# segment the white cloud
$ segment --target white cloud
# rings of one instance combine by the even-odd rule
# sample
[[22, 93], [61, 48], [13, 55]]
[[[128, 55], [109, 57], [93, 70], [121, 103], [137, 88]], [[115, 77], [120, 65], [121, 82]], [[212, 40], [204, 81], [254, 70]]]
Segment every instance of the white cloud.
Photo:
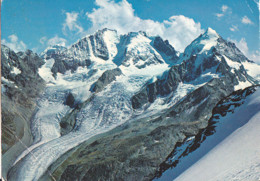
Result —
[[228, 41], [234, 42], [241, 52], [249, 59], [254, 61], [259, 64], [260, 64], [260, 51], [257, 50], [252, 52], [252, 51], [249, 50], [247, 43], [245, 38], [241, 38], [241, 40], [239, 41], [228, 38]]
[[63, 30], [62, 28], [64, 35], [67, 35], [67, 30], [71, 31], [72, 32], [81, 33], [83, 32], [83, 28], [79, 25], [77, 21], [78, 17], [78, 14], [80, 13], [74, 12], [70, 12], [72, 13], [66, 12], [66, 19], [63, 25]]
[[66, 46], [66, 44], [67, 40], [63, 38], [59, 37], [56, 35], [56, 36], [48, 40], [47, 45], [48, 43], [48, 47], [49, 46], [57, 45]]
[[196, 38], [202, 33], [204, 32], [201, 28], [201, 27], [200, 23], [196, 23], [193, 19], [186, 17], [182, 15], [178, 15], [180, 16], [172, 16], [169, 20], [165, 20], [163, 23], [164, 31], [161, 35], [163, 37], [167, 39], [171, 42], [177, 50], [182, 50]]
[[39, 42], [43, 45], [43, 43], [44, 45], [47, 40], [47, 37], [45, 35], [44, 37], [40, 38]]
[[246, 16], [244, 16], [241, 21], [243, 22], [241, 23], [248, 24], [253, 24], [253, 22]]
[[231, 32], [232, 31], [235, 32], [233, 31], [238, 31], [238, 26], [234, 25], [233, 25], [229, 28]]
[[228, 6], [226, 5], [222, 5], [221, 9], [224, 14], [228, 9]]
[[2, 43], [10, 48], [16, 52], [23, 51], [26, 49], [26, 46], [24, 42], [23, 41], [19, 41], [17, 36], [15, 34], [11, 34], [13, 35], [8, 36], [9, 41], [4, 39], [3, 38]]
[[7, 38], [9, 38], [11, 42], [17, 42], [18, 41], [18, 37], [14, 34], [11, 35]]
[[220, 18], [225, 15], [221, 13], [216, 13], [215, 15], [219, 18]]
[[131, 31], [145, 31], [151, 35], [161, 35], [164, 39], [168, 39], [173, 46], [178, 50], [182, 50], [195, 38], [201, 33], [203, 32], [200, 23], [196, 23], [193, 19], [186, 17], [182, 15], [174, 16], [162, 22], [155, 21], [148, 19], [142, 19], [135, 15], [131, 4], [124, 0], [117, 3], [112, 0], [96, 0], [97, 9], [93, 9], [92, 13], [86, 13], [87, 16], [92, 23], [92, 27], [88, 31], [88, 33], [92, 33], [99, 29], [108, 28], [117, 30], [121, 34], [125, 34]]
[[225, 15], [228, 11], [229, 9], [229, 13], [231, 13], [231, 9], [226, 5], [222, 5], [221, 9], [221, 13], [216, 13], [215, 16], [217, 16], [219, 19]]

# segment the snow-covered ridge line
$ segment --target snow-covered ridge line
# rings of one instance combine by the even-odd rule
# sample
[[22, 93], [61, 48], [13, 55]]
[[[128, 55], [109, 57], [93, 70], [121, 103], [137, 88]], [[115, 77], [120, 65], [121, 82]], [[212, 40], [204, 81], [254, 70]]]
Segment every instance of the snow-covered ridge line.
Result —
[[[162, 177], [155, 180], [167, 180], [171, 179], [182, 180], [190, 180], [188, 179], [197, 180], [225, 180], [226, 177], [232, 180], [232, 171], [226, 172], [220, 167], [213, 163], [219, 161], [208, 161], [207, 163], [203, 162], [210, 170], [201, 174], [198, 174], [197, 170], [202, 170], [196, 166], [202, 161], [197, 161], [201, 158], [204, 159], [205, 155], [212, 152], [211, 149], [213, 150], [223, 143], [221, 141], [228, 139], [229, 135], [231, 135], [249, 122], [249, 120], [257, 114], [256, 119], [259, 119], [260, 101], [260, 90], [259, 86], [255, 86], [244, 89], [246, 90], [240, 90], [233, 93], [229, 96], [221, 101], [219, 103], [213, 110], [213, 114], [209, 122], [209, 124], [206, 128], [201, 130], [199, 134], [193, 139], [187, 138], [185, 142], [177, 146], [172, 154], [168, 159], [166, 163], [170, 169], [163, 173]], [[254, 178], [258, 175], [255, 171], [251, 170], [250, 177]], [[223, 176], [221, 178], [215, 179], [216, 173]], [[194, 174], [197, 174], [198, 178], [193, 178]], [[224, 164], [228, 162], [220, 161]], [[214, 170], [218, 170], [213, 175]], [[256, 150], [253, 146], [251, 149]], [[235, 157], [240, 155], [232, 155]], [[218, 157], [221, 160], [224, 158]], [[172, 164], [174, 167], [170, 168]], [[244, 146], [240, 144], [242, 148]], [[232, 159], [226, 159], [230, 161]], [[239, 164], [243, 166], [243, 163]], [[255, 168], [260, 169], [256, 166]]]
[[[211, 150], [192, 166], [178, 177], [176, 180], [187, 180], [191, 179], [195, 180], [258, 180], [260, 177], [260, 168], [259, 164], [260, 160], [259, 156], [260, 152], [260, 146], [256, 143], [260, 138], [259, 130], [260, 128], [259, 120], [260, 118], [260, 89], [258, 89], [253, 95], [248, 97], [245, 103], [236, 110], [234, 111], [233, 115], [228, 115], [227, 118], [220, 118], [224, 121], [232, 121], [234, 126], [236, 126], [238, 121], [243, 120], [243, 122], [238, 122], [243, 125], [238, 125], [239, 127]], [[204, 174], [196, 174], [202, 172]]]

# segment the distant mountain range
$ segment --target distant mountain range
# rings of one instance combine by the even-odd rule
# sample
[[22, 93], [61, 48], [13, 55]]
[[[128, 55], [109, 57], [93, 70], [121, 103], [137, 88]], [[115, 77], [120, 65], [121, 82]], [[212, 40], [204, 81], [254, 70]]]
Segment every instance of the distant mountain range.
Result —
[[[243, 100], [249, 99], [253, 95], [258, 98], [258, 87], [260, 79], [260, 66], [247, 58], [234, 44], [225, 40], [213, 29], [209, 28], [185, 48], [183, 53], [178, 52], [165, 40], [158, 36], [149, 36], [144, 32], [131, 32], [125, 35], [119, 35], [116, 30], [104, 29], [81, 39], [69, 47], [57, 45], [48, 48], [39, 55], [29, 50], [16, 53], [5, 45], [1, 46], [2, 84], [2, 148], [3, 152], [2, 165], [2, 173], [4, 178], [8, 180], [121, 180], [173, 180], [240, 127], [244, 125], [255, 115], [260, 111], [259, 104], [256, 104], [257, 109], [252, 109], [250, 116], [243, 119], [243, 123], [236, 124], [234, 115], [230, 121], [230, 130], [221, 124], [229, 116], [243, 104]], [[260, 175], [255, 168], [245, 173], [255, 178]], [[209, 140], [213, 139], [215, 143], [209, 146]], [[240, 111], [247, 108], [243, 105]], [[203, 144], [206, 149], [202, 152]], [[223, 135], [220, 140], [218, 135]], [[244, 174], [242, 178], [248, 178]]]

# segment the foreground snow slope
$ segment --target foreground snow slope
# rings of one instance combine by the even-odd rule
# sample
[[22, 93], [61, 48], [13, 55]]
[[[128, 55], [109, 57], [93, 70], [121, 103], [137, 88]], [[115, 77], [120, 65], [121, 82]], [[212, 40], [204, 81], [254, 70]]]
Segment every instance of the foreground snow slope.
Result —
[[[219, 180], [239, 180], [258, 181], [260, 178], [260, 145], [258, 141], [260, 140], [260, 89], [258, 89], [243, 105], [236, 110], [234, 114], [230, 115], [226, 121], [231, 121], [235, 124], [240, 120], [244, 119], [247, 123], [238, 129], [226, 138], [215, 147], [208, 153], [192, 166], [177, 178], [176, 180], [181, 181], [190, 180], [197, 181], [204, 180], [212, 181]], [[250, 118], [247, 116], [254, 113], [254, 116]], [[220, 133], [212, 136], [217, 137]]]

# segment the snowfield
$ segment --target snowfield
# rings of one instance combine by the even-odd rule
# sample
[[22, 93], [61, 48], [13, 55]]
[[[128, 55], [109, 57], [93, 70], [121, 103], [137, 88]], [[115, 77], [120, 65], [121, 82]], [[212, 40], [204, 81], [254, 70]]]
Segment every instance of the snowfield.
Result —
[[200, 181], [202, 180], [215, 181], [219, 180], [224, 181], [238, 180], [249, 181], [259, 181], [260, 177], [260, 145], [258, 141], [260, 140], [260, 112], [250, 119], [248, 123], [234, 132], [219, 144], [195, 164], [176, 179], [176, 181], [196, 180]]
[[229, 181], [233, 180], [254, 181], [259, 181], [260, 177], [260, 146], [259, 142], [260, 138], [260, 88], [253, 94], [247, 97], [246, 101], [232, 113], [228, 113], [225, 117], [221, 117], [217, 124], [216, 133], [210, 136], [208, 136], [198, 149], [194, 151], [182, 159], [178, 165], [174, 168], [166, 171], [159, 180], [169, 180], [184, 181], [188, 180], [197, 181], [205, 180], [210, 181]]

